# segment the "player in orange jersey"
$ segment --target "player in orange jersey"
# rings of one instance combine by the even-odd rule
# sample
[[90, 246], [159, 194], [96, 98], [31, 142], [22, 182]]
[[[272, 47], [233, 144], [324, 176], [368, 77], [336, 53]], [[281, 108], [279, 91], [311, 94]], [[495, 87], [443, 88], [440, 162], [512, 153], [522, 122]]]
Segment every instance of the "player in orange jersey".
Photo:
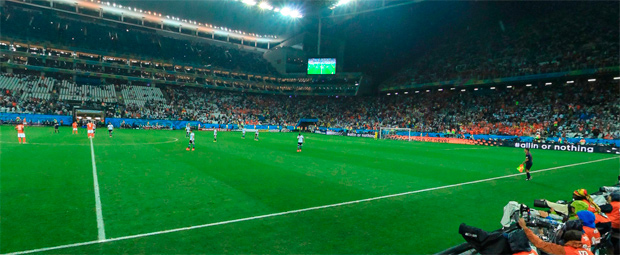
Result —
[[72, 125], [73, 130], [72, 133], [73, 134], [78, 134], [78, 127], [77, 129], [78, 125], [77, 122], [74, 121]]
[[22, 138], [24, 144], [26, 143], [26, 139], [24, 131], [24, 126], [23, 124], [19, 124], [14, 128], [17, 130], [18, 134], [18, 139], [19, 143], [22, 143]]
[[87, 124], [87, 128], [88, 138], [94, 138], [94, 125], [93, 123], [89, 121]]

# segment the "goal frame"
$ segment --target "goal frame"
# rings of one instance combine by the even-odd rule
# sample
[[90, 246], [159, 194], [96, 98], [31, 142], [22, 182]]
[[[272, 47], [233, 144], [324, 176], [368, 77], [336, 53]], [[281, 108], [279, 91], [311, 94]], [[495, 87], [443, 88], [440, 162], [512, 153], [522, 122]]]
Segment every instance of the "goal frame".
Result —
[[397, 132], [402, 131], [406, 131], [408, 136], [408, 137], [407, 141], [411, 141], [411, 128], [402, 128], [384, 127], [379, 127], [379, 139], [388, 139], [384, 137], [383, 132], [385, 130], [393, 130]]

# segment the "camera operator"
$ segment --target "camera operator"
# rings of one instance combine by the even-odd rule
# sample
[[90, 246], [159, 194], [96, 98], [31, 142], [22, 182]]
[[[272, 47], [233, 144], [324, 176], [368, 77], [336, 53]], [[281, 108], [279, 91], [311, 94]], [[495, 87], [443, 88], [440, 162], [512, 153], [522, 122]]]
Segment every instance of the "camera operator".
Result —
[[519, 226], [523, 229], [527, 237], [532, 244], [539, 249], [545, 252], [550, 254], [563, 255], [593, 255], [592, 252], [584, 248], [582, 242], [581, 243], [583, 231], [574, 229], [566, 231], [562, 237], [565, 243], [564, 245], [555, 244], [550, 242], [546, 242], [542, 240], [537, 236], [528, 228], [524, 219], [520, 217], [518, 221]]

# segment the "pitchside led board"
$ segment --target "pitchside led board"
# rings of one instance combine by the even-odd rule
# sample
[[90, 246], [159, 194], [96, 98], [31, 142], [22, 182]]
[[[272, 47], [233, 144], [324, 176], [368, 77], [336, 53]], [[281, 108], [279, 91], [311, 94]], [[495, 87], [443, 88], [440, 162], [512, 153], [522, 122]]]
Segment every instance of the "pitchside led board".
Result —
[[334, 58], [309, 58], [308, 61], [308, 74], [335, 74], [336, 72], [336, 59]]

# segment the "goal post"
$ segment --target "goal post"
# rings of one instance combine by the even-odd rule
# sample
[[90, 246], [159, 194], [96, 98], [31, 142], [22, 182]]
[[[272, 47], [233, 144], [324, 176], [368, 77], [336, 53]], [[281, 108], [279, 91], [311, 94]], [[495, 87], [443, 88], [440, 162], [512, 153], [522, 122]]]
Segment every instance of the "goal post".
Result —
[[382, 139], [387, 139], [402, 140], [411, 141], [411, 129], [409, 128], [400, 128], [384, 127], [380, 127], [379, 130], [379, 138]]

